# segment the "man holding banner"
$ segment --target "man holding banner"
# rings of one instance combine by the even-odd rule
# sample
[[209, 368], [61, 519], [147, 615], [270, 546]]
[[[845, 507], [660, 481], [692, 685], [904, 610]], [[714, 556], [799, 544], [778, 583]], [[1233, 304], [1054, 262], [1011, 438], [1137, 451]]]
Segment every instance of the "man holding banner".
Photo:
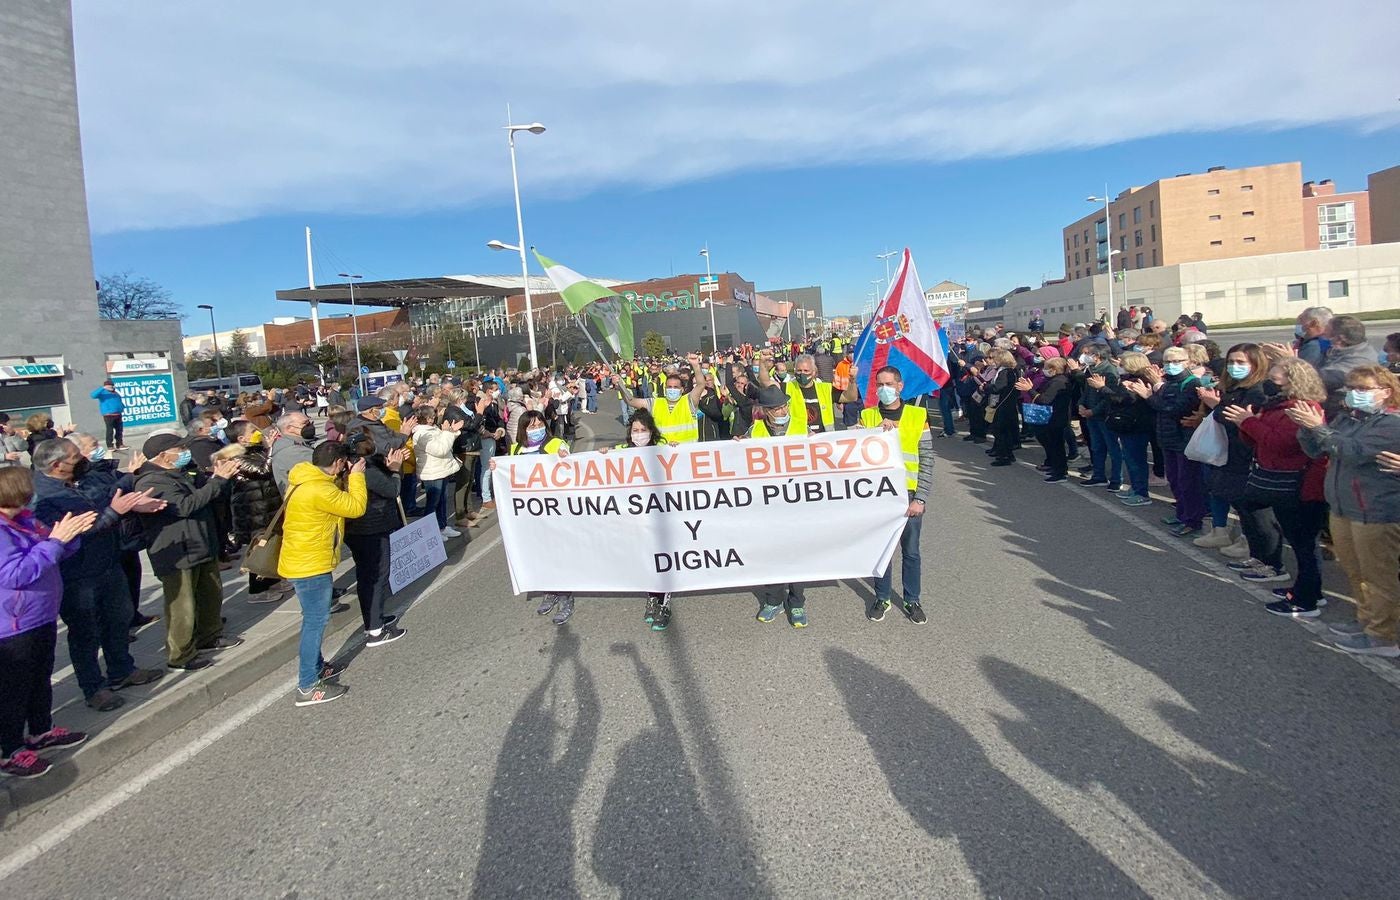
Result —
[[[934, 457], [925, 407], [902, 402], [903, 377], [896, 366], [884, 366], [876, 374], [878, 408], [868, 408], [862, 411], [859, 422], [862, 427], [898, 431], [910, 501], [900, 542], [901, 570], [903, 589], [903, 611], [913, 624], [924, 624], [928, 621], [920, 602], [921, 576], [920, 543], [922, 520], [931, 486]], [[882, 621], [891, 604], [893, 558], [883, 572], [872, 581], [876, 599], [867, 614], [871, 622]]]
[[[803, 434], [800, 430], [792, 431], [793, 418], [790, 409], [789, 398], [782, 390], [771, 382], [760, 389], [756, 406], [762, 409], [762, 418], [756, 418], [747, 438], [756, 439], [785, 437], [789, 434]], [[800, 582], [760, 586], [759, 590], [762, 598], [762, 606], [756, 618], [761, 623], [771, 623], [786, 605], [790, 624], [795, 628], [804, 628], [807, 624], [804, 587]]]
[[634, 397], [624, 383], [619, 389], [626, 404], [632, 408], [649, 410], [665, 440], [671, 444], [695, 443], [700, 439], [696, 412], [704, 392], [705, 381], [702, 377], [701, 357], [693, 352], [687, 357], [692, 373], [692, 387], [687, 395], [684, 390], [684, 383], [680, 375], [674, 372], [667, 374], [664, 384], [664, 395], [650, 400]]

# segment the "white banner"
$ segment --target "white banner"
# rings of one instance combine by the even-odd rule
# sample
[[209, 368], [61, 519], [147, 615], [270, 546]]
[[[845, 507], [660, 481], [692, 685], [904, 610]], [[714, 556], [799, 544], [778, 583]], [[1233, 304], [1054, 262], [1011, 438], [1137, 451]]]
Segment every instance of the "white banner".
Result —
[[870, 577], [883, 570], [897, 546], [908, 504], [902, 455], [896, 432], [854, 430], [806, 437], [701, 443], [667, 447], [576, 453], [563, 458], [535, 455], [495, 457], [493, 492], [515, 591], [675, 592]]
[[446, 561], [444, 540], [438, 528], [435, 515], [429, 514], [393, 532], [390, 536], [390, 592], [395, 593]]

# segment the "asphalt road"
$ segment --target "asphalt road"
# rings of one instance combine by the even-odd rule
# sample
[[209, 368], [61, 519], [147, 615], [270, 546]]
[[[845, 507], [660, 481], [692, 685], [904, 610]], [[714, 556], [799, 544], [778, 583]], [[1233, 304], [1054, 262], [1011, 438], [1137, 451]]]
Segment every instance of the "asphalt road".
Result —
[[[1400, 809], [1400, 718], [1395, 665], [1359, 665], [1295, 623], [1272, 617], [1203, 553], [1189, 554], [1155, 525], [1165, 506], [1138, 514], [1078, 486], [1044, 485], [1030, 466], [988, 470], [980, 447], [943, 440], [924, 539], [926, 627], [914, 626], [894, 611], [880, 625], [865, 621], [866, 586], [828, 583], [809, 591], [810, 628], [757, 624], [752, 593], [678, 597], [673, 627], [659, 635], [644, 628], [641, 597], [583, 597], [571, 623], [556, 628], [511, 594], [504, 556], [490, 531], [455, 553], [431, 590], [405, 617], [406, 639], [353, 656], [345, 700], [306, 710], [292, 707], [290, 665], [188, 727], [0, 835], [0, 892], [9, 897], [549, 897], [1394, 896], [1395, 809]], [[769, 551], [841, 539], [839, 515], [803, 533], [753, 537]]]

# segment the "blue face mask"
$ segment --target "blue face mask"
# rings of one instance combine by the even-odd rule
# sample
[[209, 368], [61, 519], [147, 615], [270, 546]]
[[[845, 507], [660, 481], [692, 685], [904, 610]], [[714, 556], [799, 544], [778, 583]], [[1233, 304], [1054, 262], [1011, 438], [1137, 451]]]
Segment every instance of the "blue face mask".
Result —
[[1300, 324], [1295, 324], [1294, 329], [1294, 334], [1296, 338], [1301, 339], [1305, 337], [1305, 331], [1304, 327]]
[[188, 466], [192, 461], [192, 452], [185, 448], [176, 459], [174, 464], [175, 468], [180, 469]]
[[681, 388], [666, 388], [664, 392], [667, 401], [673, 403], [677, 402], [680, 398], [682, 394]]
[[1379, 391], [1373, 390], [1348, 389], [1345, 396], [1345, 404], [1352, 409], [1365, 412], [1377, 412], [1381, 406], [1381, 402], [1377, 395]]
[[1184, 372], [1186, 367], [1184, 363], [1176, 362], [1168, 362], [1164, 364], [1163, 371], [1170, 376], [1177, 376]]
[[898, 391], [892, 386], [882, 385], [877, 388], [877, 398], [880, 403], [887, 406], [893, 405], [899, 398]]
[[89, 457], [90, 462], [96, 462], [106, 458], [106, 448], [99, 445], [94, 449]]
[[1231, 363], [1226, 366], [1228, 373], [1232, 379], [1241, 380], [1248, 376], [1251, 370], [1250, 364]]
[[538, 445], [544, 441], [548, 430], [542, 427], [537, 429], [528, 429], [526, 433], [527, 443], [530, 445]]
[[776, 427], [783, 427], [787, 426], [790, 420], [790, 416], [784, 415], [785, 416], [773, 417], [772, 420], [772, 424]]

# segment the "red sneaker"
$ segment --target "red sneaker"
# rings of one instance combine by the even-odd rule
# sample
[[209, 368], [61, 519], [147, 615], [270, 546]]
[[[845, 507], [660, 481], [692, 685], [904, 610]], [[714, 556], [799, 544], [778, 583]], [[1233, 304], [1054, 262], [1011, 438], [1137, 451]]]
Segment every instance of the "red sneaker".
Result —
[[61, 727], [55, 727], [44, 734], [32, 737], [26, 742], [26, 748], [31, 751], [38, 751], [55, 747], [70, 747], [78, 745], [86, 741], [88, 737], [87, 733], [71, 731]]
[[15, 777], [37, 777], [46, 773], [51, 767], [49, 763], [30, 750], [16, 751], [10, 759], [0, 760], [0, 772]]

